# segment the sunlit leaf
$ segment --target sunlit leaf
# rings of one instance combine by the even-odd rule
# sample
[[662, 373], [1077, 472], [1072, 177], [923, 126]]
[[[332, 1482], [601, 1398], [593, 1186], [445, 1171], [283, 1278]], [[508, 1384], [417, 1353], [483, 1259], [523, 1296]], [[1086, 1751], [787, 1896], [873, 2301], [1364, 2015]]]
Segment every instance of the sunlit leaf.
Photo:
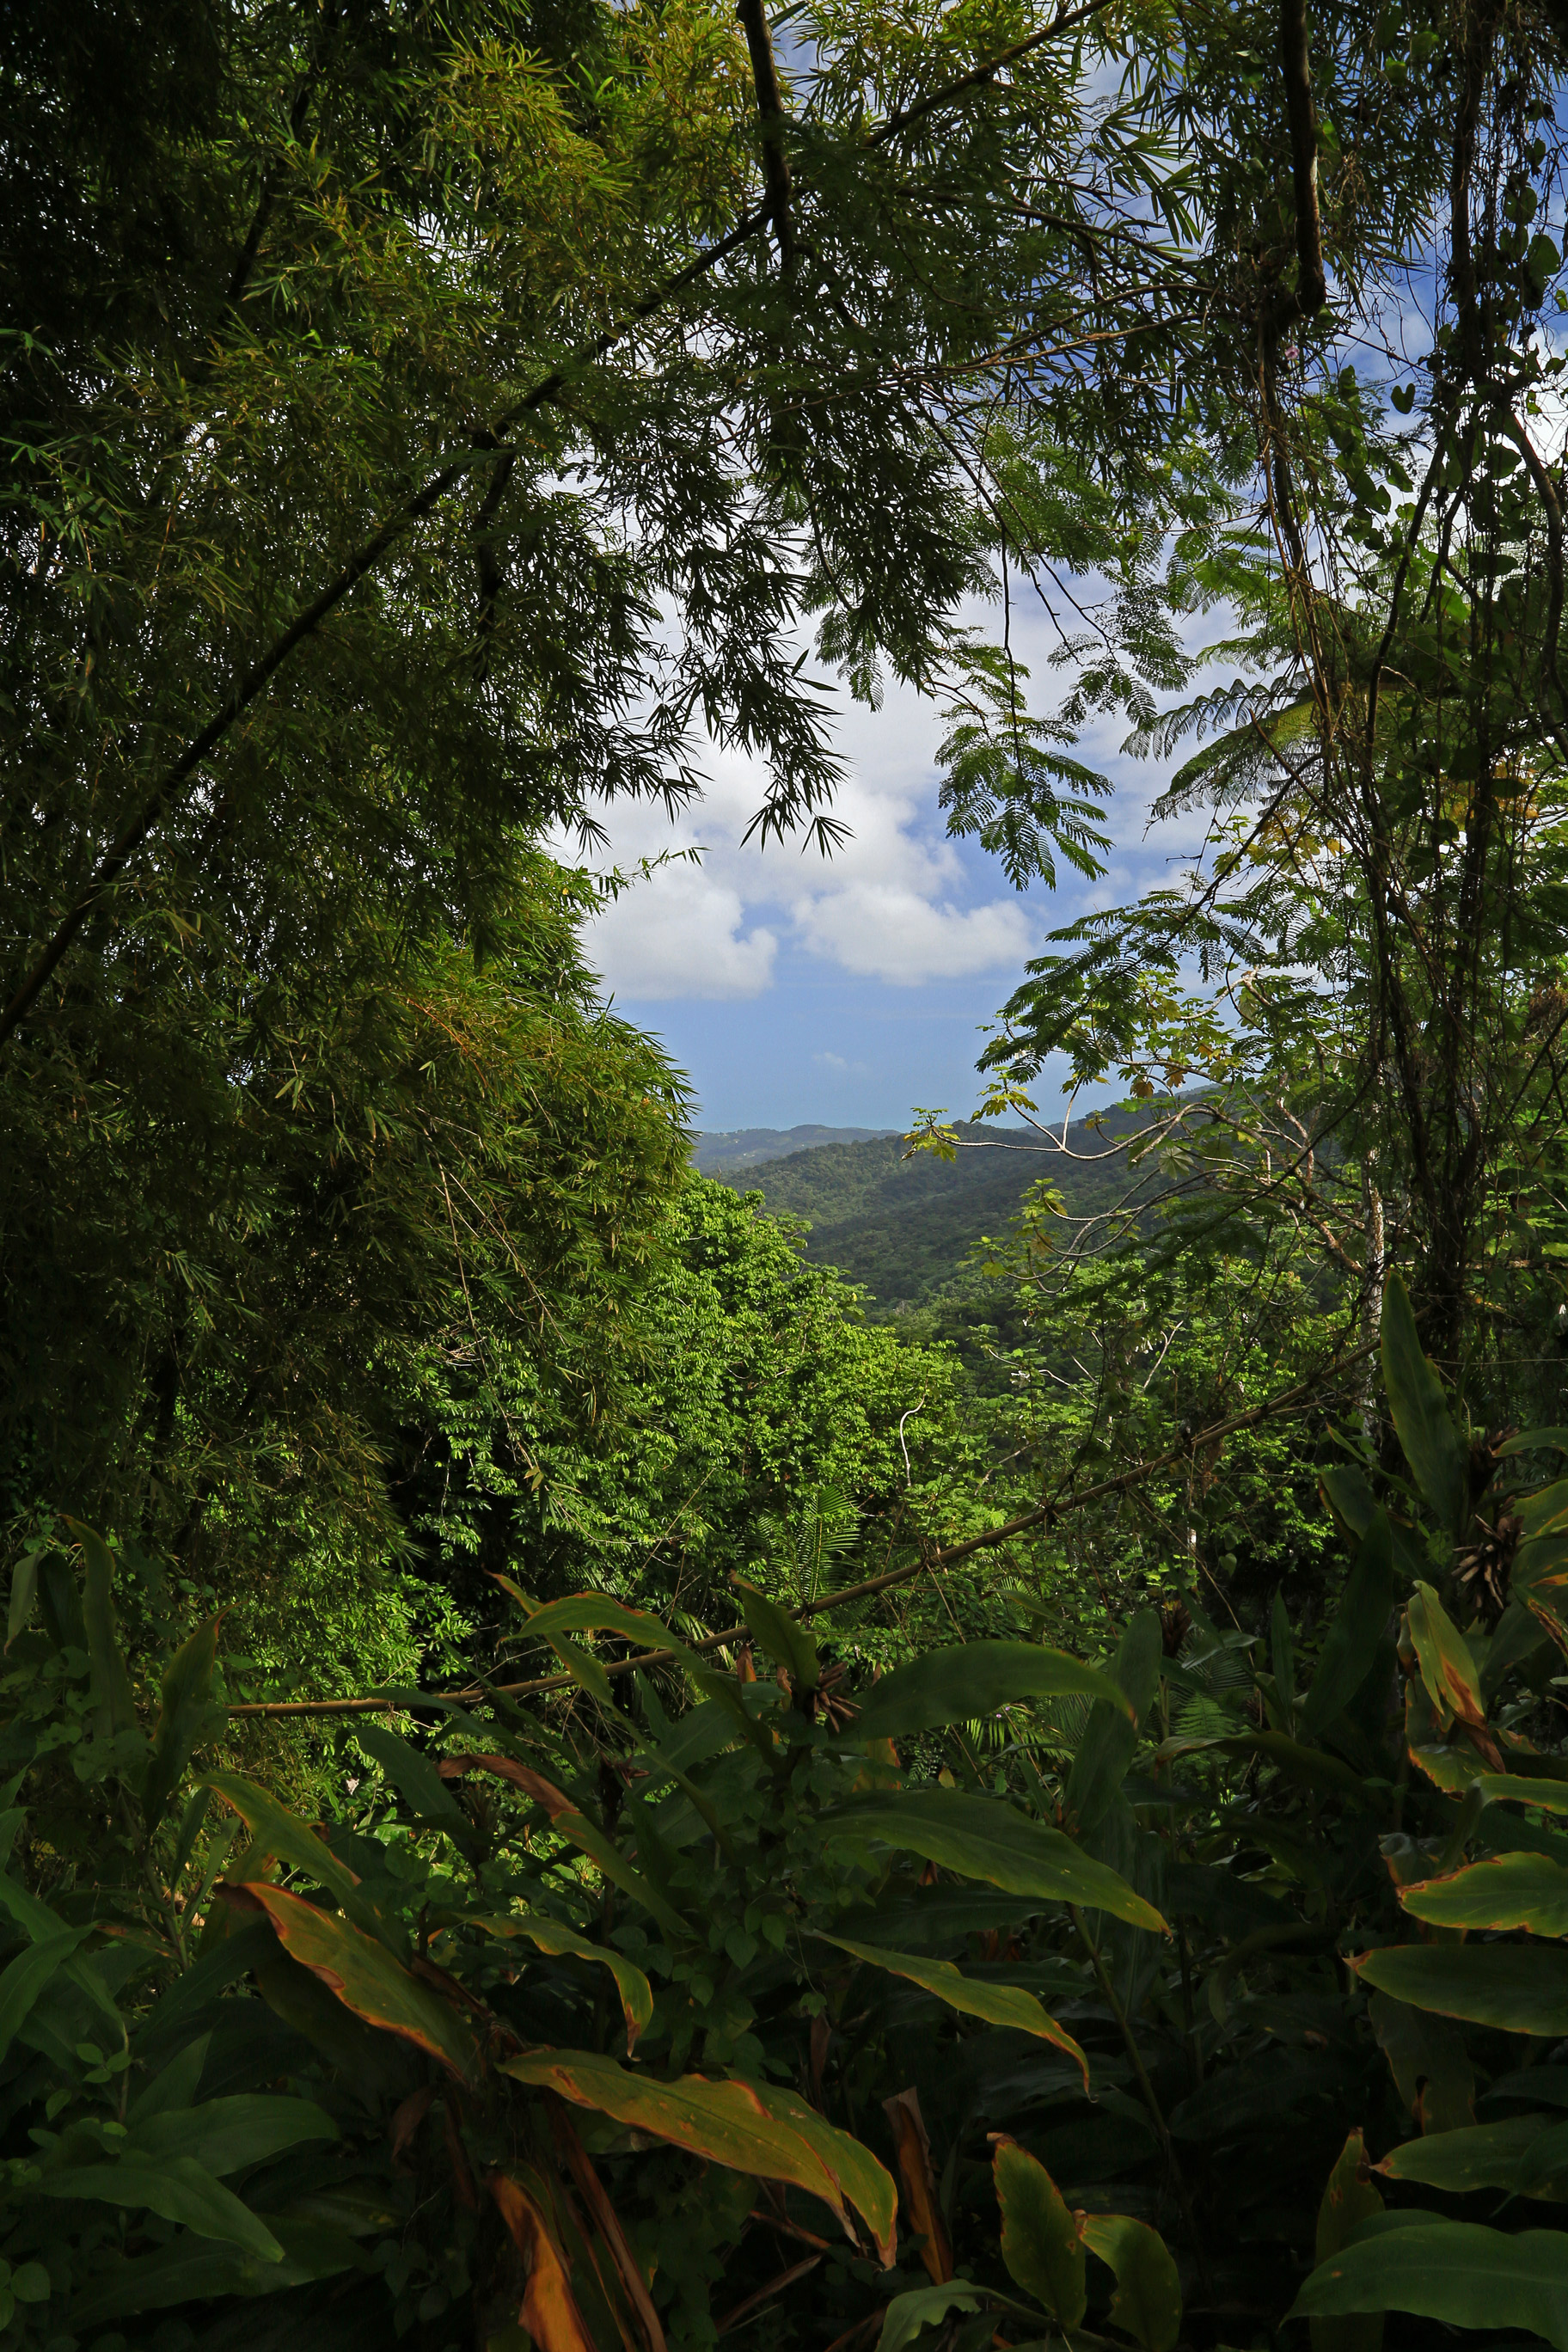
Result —
[[966, 1877], [988, 1882], [1017, 1894], [1104, 1910], [1133, 1926], [1164, 1933], [1163, 1918], [1114, 1872], [1087, 1857], [1063, 1832], [1034, 1821], [1006, 1802], [952, 1791], [926, 1789], [874, 1793], [852, 1799], [822, 1815], [824, 1832], [847, 1840], [879, 1843], [918, 1854]]
[[1112, 1675], [1060, 1652], [1024, 1642], [983, 1641], [931, 1651], [900, 1667], [872, 1686], [853, 1726], [857, 1740], [899, 1738], [990, 1714], [1010, 1703], [1043, 1696], [1079, 1694], [1103, 1702], [1123, 1718], [1133, 1717], [1133, 1703]]
[[1080, 2069], [1086, 2094], [1089, 2084], [1088, 2060], [1078, 2043], [1053, 2019], [1033, 1994], [1022, 1989], [966, 1979], [953, 1964], [939, 1958], [926, 1958], [872, 1947], [814, 1929], [817, 1938], [847, 1952], [859, 1960], [915, 1983], [957, 2011], [984, 2019], [989, 2023], [1016, 2029], [1049, 2042], [1065, 2052]]

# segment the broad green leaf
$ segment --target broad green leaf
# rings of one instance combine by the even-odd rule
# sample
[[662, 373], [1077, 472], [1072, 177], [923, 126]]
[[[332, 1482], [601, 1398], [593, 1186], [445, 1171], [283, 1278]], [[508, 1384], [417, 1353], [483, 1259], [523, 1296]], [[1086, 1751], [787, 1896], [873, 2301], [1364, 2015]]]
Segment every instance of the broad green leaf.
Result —
[[1046, 2168], [1012, 2138], [997, 2137], [993, 2162], [994, 2181], [1001, 2217], [1001, 2255], [1012, 2279], [1024, 2292], [1033, 2296], [1065, 2331], [1081, 2325], [1086, 2307], [1086, 2260], [1079, 2220], [1068, 2209]]
[[1552, 1938], [1568, 1936], [1568, 1869], [1545, 1855], [1520, 1851], [1481, 1860], [1443, 1875], [1399, 1887], [1399, 1902], [1413, 1916], [1434, 1924], [1469, 1929], [1525, 1929]]
[[654, 2001], [651, 1988], [644, 1973], [615, 1949], [593, 1943], [562, 1923], [535, 1913], [471, 1917], [468, 1924], [504, 1937], [525, 1937], [548, 1955], [578, 1957], [610, 1969], [622, 2002], [628, 2058], [632, 2055], [637, 2040], [651, 2021]]
[[319, 2107], [304, 2099], [265, 2094], [241, 2094], [191, 2105], [144, 2112], [134, 2120], [123, 2153], [157, 2160], [172, 2156], [188, 2156], [218, 2178], [272, 2158], [294, 2146], [339, 2138], [338, 2126]]
[[131, 2125], [174, 2108], [187, 2108], [195, 2104], [213, 2036], [210, 2031], [185, 2044], [151, 2081], [130, 2105], [127, 2119]]
[[1521, 2328], [1543, 2337], [1560, 2352], [1568, 2352], [1568, 2232], [1528, 2231], [1511, 2234], [1476, 2224], [1442, 2220], [1388, 2229], [1358, 2237], [1310, 2274], [1288, 2316], [1393, 2310], [1434, 2319], [1451, 2326], [1489, 2329]]
[[[1384, 2210], [1384, 2200], [1375, 2185], [1367, 2177], [1367, 2159], [1362, 2133], [1352, 2131], [1331, 2173], [1319, 2210], [1316, 2231], [1315, 2261], [1321, 2265], [1342, 2249], [1356, 2227]], [[1381, 2352], [1384, 2324], [1381, 2314], [1350, 2314], [1312, 2317], [1310, 2324], [1312, 2352]]]
[[261, 1911], [269, 1920], [285, 1949], [331, 1991], [342, 2003], [367, 2023], [413, 2042], [465, 2082], [477, 2074], [477, 2053], [472, 2039], [450, 2006], [410, 1971], [383, 1944], [345, 1921], [275, 1885], [258, 1881], [225, 1889], [227, 1901], [242, 1908]]
[[1486, 1724], [1485, 1709], [1480, 1692], [1479, 1669], [1463, 1636], [1447, 1614], [1434, 1588], [1418, 1581], [1406, 1609], [1410, 1633], [1416, 1650], [1423, 1683], [1444, 1721], [1450, 1715], [1479, 1728]]
[[1449, 2131], [1429, 2133], [1396, 2147], [1373, 2169], [1390, 2179], [1416, 2182], [1448, 2193], [1464, 2194], [1482, 2188], [1518, 2189], [1522, 2160], [1547, 2131], [1558, 2132], [1546, 2116], [1528, 2115]]
[[33, 1943], [12, 1958], [0, 1975], [0, 2059], [4, 2059], [16, 2035], [47, 1984], [91, 1931], [90, 1927], [63, 1931]]
[[981, 2308], [983, 2292], [963, 2282], [923, 2287], [894, 2298], [889, 2305], [877, 2344], [877, 2352], [905, 2352], [925, 2328], [937, 2323], [952, 2311], [973, 2312]]
[[773, 2084], [757, 2083], [747, 2085], [773, 2120], [793, 2129], [806, 2140], [869, 2228], [884, 2269], [891, 2266], [895, 2259], [898, 2189], [890, 2174], [858, 2139], [834, 2126], [794, 2093]]
[[221, 1619], [220, 1612], [198, 1626], [175, 1653], [165, 1670], [143, 1794], [143, 1806], [149, 1832], [156, 1828], [174, 1793], [210, 1717], [212, 1685]]
[[117, 1734], [136, 1727], [135, 1706], [123, 1654], [119, 1641], [112, 1600], [113, 1559], [101, 1537], [87, 1526], [68, 1517], [65, 1522], [82, 1549], [84, 1562], [83, 1614], [90, 1667], [92, 1691], [103, 1732]]
[[310, 1828], [279, 1804], [269, 1793], [241, 1775], [216, 1771], [206, 1776], [202, 1785], [212, 1788], [243, 1820], [251, 1832], [258, 1865], [268, 1855], [300, 1870], [335, 1898], [344, 1912], [364, 1934], [381, 1937], [396, 1933], [384, 1923], [354, 1874]]
[[1377, 1509], [1366, 1527], [1337, 1610], [1330, 1626], [1300, 1713], [1302, 1728], [1317, 1736], [1343, 1710], [1371, 1669], [1378, 1643], [1385, 1630], [1394, 1602], [1393, 1541], [1387, 1513]]
[[1083, 2240], [1088, 2249], [1110, 2267], [1118, 2282], [1110, 2314], [1111, 2321], [1148, 2352], [1172, 2352], [1181, 2333], [1182, 2296], [1176, 2264], [1157, 2231], [1128, 2215], [1089, 2215], [1082, 2221]]
[[1110, 1670], [1121, 1696], [1119, 1701], [1096, 1697], [1075, 1752], [1063, 1797], [1064, 1813], [1080, 1835], [1089, 1834], [1099, 1826], [1121, 1786], [1136, 1747], [1137, 1729], [1153, 1699], [1163, 1657], [1163, 1637], [1158, 1612], [1147, 1609], [1136, 1614], [1124, 1632]]
[[[694, 1656], [686, 1644], [660, 1619], [603, 1594], [582, 1593], [526, 1611], [528, 1636], [552, 1642], [557, 1635], [605, 1631], [649, 1652], [667, 1651], [683, 1664]], [[521, 1602], [522, 1595], [509, 1582], [508, 1588]]]
[[814, 1929], [816, 1937], [848, 1953], [868, 1966], [879, 1968], [919, 1985], [958, 2011], [978, 2017], [992, 2024], [1016, 2029], [1049, 2042], [1065, 2052], [1081, 2070], [1086, 2095], [1089, 2086], [1089, 2063], [1079, 2044], [1049, 2015], [1034, 1995], [1019, 1988], [967, 1979], [952, 1962], [881, 1949]]
[[1078, 1694], [1103, 1702], [1125, 1720], [1132, 1717], [1132, 1702], [1111, 1675], [1055, 1650], [1020, 1642], [984, 1641], [930, 1651], [872, 1685], [853, 1727], [858, 1741], [905, 1736], [988, 1715], [1005, 1705], [1035, 1697]]
[[472, 1835], [472, 1825], [441, 1779], [433, 1759], [385, 1726], [365, 1721], [355, 1726], [354, 1739], [374, 1761], [416, 1815], [449, 1832], [461, 1843]]
[[1532, 1452], [1554, 1450], [1560, 1453], [1568, 1453], [1568, 1431], [1559, 1427], [1528, 1428], [1503, 1441], [1495, 1450], [1500, 1459]]
[[1283, 1717], [1282, 1727], [1288, 1730], [1291, 1727], [1295, 1691], [1294, 1650], [1289, 1614], [1285, 1605], [1283, 1591], [1277, 1590], [1272, 1606], [1270, 1628], [1270, 1661], [1274, 1676], [1277, 1698]]
[[1446, 1531], [1456, 1538], [1463, 1533], [1469, 1511], [1468, 1450], [1467, 1438], [1456, 1426], [1448, 1410], [1438, 1376], [1422, 1350], [1407, 1293], [1397, 1271], [1389, 1276], [1384, 1297], [1381, 1331], [1383, 1370], [1393, 1420], [1417, 1486]]
[[1373, 1489], [1363, 1472], [1351, 1464], [1335, 1464], [1323, 1468], [1319, 1474], [1321, 1486], [1336, 1517], [1358, 1539], [1365, 1536], [1379, 1507]]
[[22, 1557], [14, 1570], [9, 1603], [5, 1647], [8, 1651], [30, 1620], [37, 1599], [39, 1564], [44, 1556], [45, 1547], [39, 1546]]
[[1559, 2037], [1568, 2032], [1568, 1952], [1548, 1948], [1468, 1945], [1407, 1945], [1373, 1951], [1351, 1960], [1363, 1982], [1413, 2006], [1508, 2032]]
[[175, 2154], [154, 2158], [128, 2154], [112, 2163], [62, 2166], [41, 2172], [36, 2192], [51, 2198], [98, 2200], [129, 2209], [145, 2209], [205, 2237], [232, 2244], [267, 2263], [281, 2261], [283, 2249], [268, 2226], [192, 2157]]
[[855, 2236], [837, 2181], [811, 2142], [791, 2126], [773, 2120], [751, 2085], [735, 2079], [714, 2081], [691, 2074], [666, 2084], [629, 2072], [610, 2058], [543, 2048], [506, 2061], [501, 2070], [524, 2084], [553, 2091], [570, 2102], [607, 2115], [619, 2122], [712, 2161], [754, 2177], [792, 2182], [835, 2211], [850, 2240]]
[[816, 1642], [805, 1626], [752, 1583], [737, 1576], [731, 1579], [740, 1595], [742, 1615], [754, 1642], [787, 1672], [795, 1689], [816, 1690], [821, 1675]]
[[273, 2215], [269, 2223], [283, 2259], [267, 2258], [186, 2231], [150, 2253], [116, 2261], [106, 2273], [76, 2289], [69, 2311], [73, 2326], [85, 2333], [142, 2313], [232, 2295], [249, 2297], [273, 2293], [363, 2266], [363, 2254], [345, 2232]]
[[[0, 1907], [35, 1945], [71, 1934], [65, 1922], [44, 1902], [6, 1874], [0, 1871]], [[118, 2045], [124, 2046], [126, 2037], [124, 2022], [114, 2001], [98, 1973], [80, 1954], [71, 1953], [57, 1963], [67, 1976], [86, 1995], [113, 2026]]]
[[636, 1900], [672, 1935], [684, 1940], [691, 1931], [679, 1913], [645, 1874], [638, 1871], [620, 1852], [610, 1837], [580, 1812], [569, 1810], [554, 1814], [551, 1826], [559, 1835], [571, 1841], [592, 1860], [603, 1875]]
[[878, 1792], [848, 1801], [820, 1816], [824, 1832], [857, 1842], [879, 1842], [919, 1855], [969, 1878], [983, 1880], [1018, 1894], [1103, 1910], [1132, 1926], [1165, 1933], [1163, 1918], [1114, 1872], [1089, 1858], [1062, 1832], [1034, 1821], [1004, 1801], [937, 1789]]
[[1368, 2005], [1376, 2042], [1386, 2056], [1398, 2090], [1407, 2109], [1426, 2132], [1447, 2132], [1474, 2123], [1475, 2076], [1461, 2031], [1449, 2020], [1377, 1990]]

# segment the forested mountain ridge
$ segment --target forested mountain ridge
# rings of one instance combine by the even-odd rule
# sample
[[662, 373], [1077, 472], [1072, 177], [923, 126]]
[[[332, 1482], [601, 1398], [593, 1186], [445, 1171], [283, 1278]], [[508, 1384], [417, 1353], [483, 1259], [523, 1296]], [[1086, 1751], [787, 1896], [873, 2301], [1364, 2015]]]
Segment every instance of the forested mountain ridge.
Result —
[[752, 1128], [719, 1131], [698, 1131], [692, 1139], [692, 1163], [700, 1173], [722, 1177], [727, 1170], [747, 1167], [821, 1147], [856, 1143], [895, 1133], [892, 1129], [852, 1126], [836, 1127], [807, 1123], [787, 1129]]
[[771, 1213], [790, 1213], [810, 1222], [804, 1254], [812, 1264], [831, 1265], [868, 1289], [881, 1310], [927, 1304], [942, 1286], [965, 1272], [974, 1245], [1008, 1225], [1032, 1187], [1045, 1180], [1056, 1187], [1069, 1218], [1102, 1215], [1131, 1196], [1146, 1196], [1153, 1181], [1130, 1165], [1128, 1145], [1144, 1122], [1114, 1109], [1070, 1125], [1064, 1144], [1029, 1128], [973, 1122], [955, 1128], [956, 1152], [951, 1160], [910, 1147], [903, 1135], [823, 1145], [744, 1171], [714, 1170], [714, 1175], [743, 1191], [760, 1192]]

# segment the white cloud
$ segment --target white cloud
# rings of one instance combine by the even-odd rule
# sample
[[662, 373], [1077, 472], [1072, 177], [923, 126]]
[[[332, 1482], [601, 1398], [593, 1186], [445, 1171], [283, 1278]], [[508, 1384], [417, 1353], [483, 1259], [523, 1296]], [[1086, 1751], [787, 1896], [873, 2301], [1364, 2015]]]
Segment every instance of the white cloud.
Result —
[[723, 885], [701, 868], [684, 863], [664, 868], [647, 882], [636, 885], [589, 927], [586, 950], [610, 992], [635, 998], [743, 999], [756, 997], [772, 985], [777, 939], [773, 929], [759, 926], [745, 929], [746, 910], [740, 891]]

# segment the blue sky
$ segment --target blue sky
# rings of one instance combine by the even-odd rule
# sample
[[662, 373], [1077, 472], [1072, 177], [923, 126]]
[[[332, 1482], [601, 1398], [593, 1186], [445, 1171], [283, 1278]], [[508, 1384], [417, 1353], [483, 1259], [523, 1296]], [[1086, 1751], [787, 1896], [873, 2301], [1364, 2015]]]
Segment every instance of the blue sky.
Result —
[[[658, 811], [619, 810], [611, 826], [613, 859], [622, 865], [702, 844], [701, 864], [674, 863], [628, 891], [591, 927], [586, 947], [620, 1013], [659, 1036], [696, 1088], [696, 1123], [708, 1129], [805, 1122], [905, 1127], [916, 1104], [968, 1112], [979, 1098], [974, 1062], [990, 1022], [1051, 929], [1093, 906], [1116, 904], [1173, 871], [1171, 860], [1191, 844], [1189, 827], [1146, 835], [1148, 804], [1165, 771], [1120, 756], [1120, 727], [1085, 743], [1081, 753], [1117, 783], [1108, 826], [1115, 840], [1107, 877], [1093, 885], [1070, 873], [1058, 891], [1013, 892], [998, 865], [973, 844], [948, 842], [937, 805], [939, 714], [913, 694], [889, 693], [880, 712], [843, 705], [837, 737], [847, 774], [839, 809], [853, 836], [830, 862], [795, 844], [741, 847], [741, 836], [762, 795], [761, 775], [740, 758], [711, 754], [708, 798], [672, 824]], [[1037, 705], [1058, 691], [1057, 675], [1044, 663], [1044, 621], [1014, 640], [1033, 667]], [[1044, 1086], [1037, 1097], [1043, 1114], [1060, 1104], [1060, 1087]]]

